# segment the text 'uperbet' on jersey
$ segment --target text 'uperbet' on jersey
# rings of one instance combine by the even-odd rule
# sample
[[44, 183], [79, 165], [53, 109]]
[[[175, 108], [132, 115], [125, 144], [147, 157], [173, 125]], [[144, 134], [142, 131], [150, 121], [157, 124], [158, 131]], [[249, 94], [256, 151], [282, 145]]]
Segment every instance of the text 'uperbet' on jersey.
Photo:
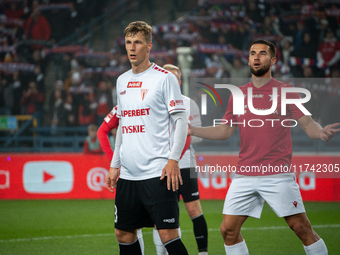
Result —
[[120, 119], [120, 124], [122, 135], [122, 143], [120, 151], [121, 167], [120, 178], [130, 180], [143, 180], [161, 176], [162, 171], [168, 160], [173, 142], [174, 124], [171, 118], [170, 114], [181, 111], [185, 111], [184, 105], [177, 78], [172, 73], [165, 70], [153, 63], [152, 66], [142, 73], [135, 74], [130, 70], [121, 75], [117, 81], [117, 94], [118, 100], [117, 115]]

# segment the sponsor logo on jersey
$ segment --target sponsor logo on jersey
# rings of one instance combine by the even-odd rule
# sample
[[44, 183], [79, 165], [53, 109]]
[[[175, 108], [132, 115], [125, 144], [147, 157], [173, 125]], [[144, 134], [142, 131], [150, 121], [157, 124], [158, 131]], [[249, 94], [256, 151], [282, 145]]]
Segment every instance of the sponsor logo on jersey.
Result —
[[175, 223], [175, 218], [170, 218], [172, 219], [163, 219], [163, 222], [171, 223]]
[[122, 132], [123, 134], [128, 133], [145, 133], [145, 125], [131, 125], [129, 126], [122, 126]]
[[62, 161], [32, 161], [24, 164], [23, 177], [23, 183], [25, 191], [29, 193], [42, 194], [47, 194], [66, 193], [70, 192], [73, 188], [73, 169], [72, 165], [68, 162]]
[[133, 81], [135, 82], [129, 82], [127, 86], [127, 88], [141, 88], [142, 86], [142, 82], [138, 81]]
[[296, 209], [297, 207], [298, 202], [297, 201], [293, 201], [295, 202], [292, 202], [295, 207]]
[[144, 109], [128, 110], [122, 110], [121, 112], [121, 116], [124, 117], [129, 117], [142, 116], [149, 115], [150, 113], [150, 108], [146, 108]]
[[150, 89], [141, 89], [141, 95], [143, 101], [145, 97], [149, 90]]
[[173, 107], [177, 105], [183, 105], [183, 100], [171, 100], [170, 103], [170, 107]]
[[125, 90], [121, 92], [120, 91], [120, 95], [125, 95], [126, 94], [126, 90]]

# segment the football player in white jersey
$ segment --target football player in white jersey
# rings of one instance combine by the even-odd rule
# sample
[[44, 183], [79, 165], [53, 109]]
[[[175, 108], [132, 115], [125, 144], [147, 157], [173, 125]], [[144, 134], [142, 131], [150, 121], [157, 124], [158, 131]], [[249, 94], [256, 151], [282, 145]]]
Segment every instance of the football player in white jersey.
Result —
[[[206, 255], [208, 248], [208, 233], [206, 221], [203, 214], [199, 198], [198, 182], [196, 176], [193, 177], [194, 171], [189, 171], [197, 165], [196, 161], [194, 148], [190, 145], [179, 162], [179, 166], [181, 171], [181, 175], [183, 180], [183, 185], [179, 188], [178, 192], [182, 197], [189, 215], [193, 223], [194, 233], [199, 252], [198, 255]], [[195, 101], [186, 96], [182, 95], [186, 111], [188, 124], [189, 122], [191, 126], [201, 127], [201, 122], [199, 109]], [[163, 68], [173, 73], [177, 78], [181, 86], [181, 71], [176, 65], [166, 64]], [[202, 138], [191, 136], [191, 144], [201, 142]]]
[[176, 76], [149, 61], [149, 53], [152, 47], [152, 28], [143, 21], [136, 21], [129, 24], [125, 31], [125, 46], [132, 68], [117, 78], [117, 117], [120, 118], [114, 154], [106, 181], [107, 188], [111, 191], [116, 188], [115, 213], [115, 231], [121, 254], [141, 254], [136, 233], [138, 228], [156, 226], [162, 241], [170, 255], [175, 254], [188, 254], [186, 249], [179, 236], [178, 230], [179, 224], [179, 210], [176, 191], [183, 182], [181, 176], [178, 163], [187, 137], [188, 127], [184, 105]]

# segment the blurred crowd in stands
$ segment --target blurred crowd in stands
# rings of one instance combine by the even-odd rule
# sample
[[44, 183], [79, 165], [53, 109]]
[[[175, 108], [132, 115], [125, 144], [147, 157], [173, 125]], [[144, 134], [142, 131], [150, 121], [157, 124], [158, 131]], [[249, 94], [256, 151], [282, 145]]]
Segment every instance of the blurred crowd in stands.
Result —
[[[265, 39], [275, 43], [277, 50], [277, 63], [272, 69], [274, 78], [290, 79], [295, 78], [323, 78], [319, 85], [314, 79], [294, 85], [307, 87], [312, 93], [312, 100], [308, 103], [314, 118], [322, 124], [339, 121], [340, 113], [340, 89], [339, 80], [327, 80], [327, 78], [340, 78], [340, 3], [335, 0], [318, 1], [314, 0], [227, 0], [198, 1], [202, 4], [174, 22], [167, 24], [157, 24], [153, 26], [153, 48], [149, 58], [161, 67], [167, 63], [178, 65], [176, 48], [182, 46], [194, 48], [191, 77], [230, 78], [244, 78], [246, 83], [251, 74], [247, 65], [248, 49], [251, 42], [257, 39]], [[66, 1], [10, 0], [0, 0], [0, 70], [1, 74], [0, 91], [0, 115], [37, 114], [39, 125], [55, 126], [87, 126], [91, 124], [100, 125], [106, 115], [116, 103], [115, 81], [120, 74], [131, 68], [125, 53], [123, 31], [122, 36], [115, 39], [112, 49], [108, 52], [95, 52], [85, 45], [68, 45], [58, 46], [58, 42], [88, 22], [92, 17], [96, 17], [103, 13], [111, 1], [71, 0]], [[47, 63], [52, 61], [55, 66], [55, 82], [48, 91], [45, 82]]]

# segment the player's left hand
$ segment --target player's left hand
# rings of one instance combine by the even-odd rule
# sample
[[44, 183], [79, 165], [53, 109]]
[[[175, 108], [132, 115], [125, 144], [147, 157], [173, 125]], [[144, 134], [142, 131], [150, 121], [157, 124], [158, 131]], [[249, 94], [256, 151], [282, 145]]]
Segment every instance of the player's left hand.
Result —
[[183, 183], [181, 175], [179, 166], [177, 161], [170, 159], [169, 159], [167, 164], [164, 168], [162, 172], [162, 174], [160, 180], [162, 180], [166, 177], [164, 176], [167, 175], [167, 186], [168, 190], [171, 190], [171, 186], [172, 186], [172, 190], [175, 191], [179, 189], [179, 183], [180, 183], [181, 186]]
[[117, 168], [110, 167], [108, 174], [106, 178], [106, 187], [109, 191], [113, 193], [115, 188], [116, 188], [120, 170], [121, 169]]
[[340, 125], [340, 123], [333, 123], [335, 124], [331, 124], [324, 127], [320, 133], [320, 139], [324, 141], [328, 141], [332, 138], [334, 137], [337, 132], [340, 132], [340, 129], [333, 129], [336, 127]]

